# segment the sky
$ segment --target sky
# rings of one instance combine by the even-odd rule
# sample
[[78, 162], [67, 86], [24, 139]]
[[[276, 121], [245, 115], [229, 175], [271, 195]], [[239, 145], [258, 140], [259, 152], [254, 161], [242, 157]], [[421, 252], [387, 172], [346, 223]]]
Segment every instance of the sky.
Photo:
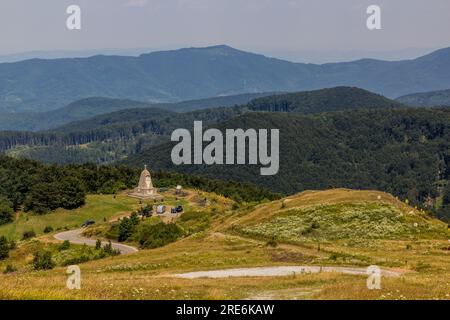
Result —
[[[444, 0], [223, 0], [0, 0], [0, 55], [32, 51], [85, 50], [109, 48], [120, 49], [140, 48], [144, 51], [225, 44], [241, 49], [296, 61], [311, 62], [334, 61], [366, 57], [393, 59], [411, 58], [444, 47], [450, 47], [450, 0]], [[366, 26], [367, 7], [374, 4], [381, 7], [382, 29], [369, 31]], [[66, 25], [68, 5], [78, 5], [81, 9], [81, 30], [67, 30]]]

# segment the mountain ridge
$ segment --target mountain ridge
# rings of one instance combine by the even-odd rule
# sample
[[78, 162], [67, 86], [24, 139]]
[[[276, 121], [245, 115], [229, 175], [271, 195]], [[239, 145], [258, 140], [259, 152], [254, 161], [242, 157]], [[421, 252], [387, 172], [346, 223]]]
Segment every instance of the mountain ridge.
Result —
[[325, 64], [315, 64], [295, 63], [235, 49], [227, 46], [215, 46], [203, 48], [188, 48], [176, 50], [154, 52], [136, 57], [98, 55], [88, 58], [79, 58], [47, 60], [35, 59], [12, 63], [0, 64], [0, 112], [41, 111], [54, 110], [75, 100], [95, 96], [143, 101], [152, 103], [199, 99], [216, 96], [258, 92], [302, 91], [339, 86], [357, 86], [390, 97], [396, 97], [415, 92], [446, 89], [450, 87], [450, 50], [446, 48], [413, 60], [395, 61], [371, 60], [364, 59], [355, 61]]

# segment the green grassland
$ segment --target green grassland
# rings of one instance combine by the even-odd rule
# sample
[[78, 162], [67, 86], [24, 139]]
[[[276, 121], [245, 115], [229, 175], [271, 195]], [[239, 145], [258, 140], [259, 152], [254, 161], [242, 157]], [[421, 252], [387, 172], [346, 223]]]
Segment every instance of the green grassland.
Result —
[[24, 231], [34, 230], [37, 235], [42, 235], [45, 227], [50, 226], [55, 230], [74, 229], [80, 226], [84, 222], [89, 219], [99, 222], [117, 215], [121, 213], [125, 213], [133, 210], [138, 205], [138, 200], [126, 197], [125, 195], [119, 195], [115, 197], [112, 195], [87, 195], [87, 204], [81, 208], [74, 210], [69, 210], [59, 209], [51, 213], [44, 215], [38, 215], [31, 213], [26, 213], [20, 212], [17, 219], [13, 223], [0, 226], [0, 235], [3, 235], [10, 239], [20, 240]]
[[[75, 246], [65, 253], [60, 252], [57, 243], [49, 243], [49, 236], [42, 236], [36, 240], [22, 242], [1, 265], [1, 269], [9, 263], [17, 265], [17, 272], [0, 275], [0, 299], [237, 299], [254, 298], [277, 299], [450, 299], [450, 246], [448, 240], [447, 225], [411, 207], [388, 194], [375, 191], [361, 191], [338, 189], [325, 191], [309, 191], [280, 200], [258, 204], [242, 204], [238, 206], [232, 201], [214, 194], [192, 191], [186, 197], [178, 199], [168, 191], [167, 206], [183, 202], [187, 211], [176, 222], [192, 232], [179, 240], [159, 248], [80, 263], [82, 274], [82, 289], [76, 292], [65, 288], [66, 277], [64, 263], [69, 257], [79, 255], [83, 248]], [[367, 290], [365, 276], [326, 273], [295, 275], [283, 277], [255, 277], [212, 279], [183, 279], [172, 277], [175, 273], [244, 267], [300, 265], [366, 267], [373, 264], [401, 272], [401, 276], [393, 278], [382, 278], [382, 290]], [[118, 217], [140, 205], [135, 200], [120, 196], [115, 199], [111, 196], [89, 196], [86, 207], [79, 209], [78, 214], [91, 218], [95, 211], [97, 219]], [[55, 269], [47, 271], [31, 271], [29, 265], [35, 246], [45, 246], [54, 252], [58, 264]], [[66, 215], [55, 226], [70, 225]], [[94, 209], [100, 207], [102, 202], [110, 206], [101, 213]], [[277, 243], [267, 245], [274, 235]], [[100, 222], [105, 226], [115, 222]], [[35, 219], [46, 218], [37, 215]]]

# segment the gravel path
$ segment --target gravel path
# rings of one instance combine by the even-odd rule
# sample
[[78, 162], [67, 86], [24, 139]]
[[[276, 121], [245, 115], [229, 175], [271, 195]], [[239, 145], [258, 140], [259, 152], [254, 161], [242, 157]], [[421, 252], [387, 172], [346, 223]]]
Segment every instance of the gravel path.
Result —
[[[202, 271], [179, 274], [175, 274], [174, 277], [190, 279], [203, 278], [215, 278], [238, 277], [263, 277], [286, 276], [296, 274], [328, 272], [334, 272], [357, 275], [367, 275], [366, 268], [346, 267], [329, 267], [307, 266], [279, 266], [275, 267], [267, 267], [245, 268], [231, 269], [208, 271]], [[398, 276], [402, 273], [388, 270], [381, 270], [383, 276], [394, 277]]]
[[[96, 240], [88, 238], [82, 236], [84, 229], [77, 229], [69, 231], [59, 233], [54, 236], [57, 240], [63, 241], [67, 240], [75, 244], [85, 244], [89, 246], [96, 246]], [[138, 249], [134, 247], [118, 243], [112, 242], [112, 247], [117, 250], [119, 250], [121, 254], [126, 254], [133, 253], [138, 251]], [[102, 242], [102, 246], [108, 243], [106, 242]]]

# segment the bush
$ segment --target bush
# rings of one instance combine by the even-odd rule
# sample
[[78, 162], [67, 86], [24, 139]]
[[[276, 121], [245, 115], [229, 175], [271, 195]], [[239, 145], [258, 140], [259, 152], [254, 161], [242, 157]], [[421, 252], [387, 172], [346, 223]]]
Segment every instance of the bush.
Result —
[[52, 259], [52, 253], [48, 251], [39, 251], [35, 253], [33, 261], [33, 266], [35, 270], [49, 270], [54, 268], [55, 267], [55, 263]]
[[43, 231], [43, 232], [47, 234], [48, 233], [50, 233], [54, 231], [53, 227], [49, 226], [46, 226]]
[[115, 249], [113, 249], [111, 241], [109, 240], [107, 244], [105, 245], [103, 249], [106, 254], [109, 255], [115, 256], [120, 254], [120, 251]]
[[119, 225], [118, 230], [119, 234], [118, 235], [118, 241], [121, 242], [125, 241], [130, 237], [131, 237], [134, 232], [136, 227], [139, 223], [139, 219], [137, 213], [133, 212], [129, 218], [126, 217], [122, 219]]
[[4, 198], [0, 198], [0, 225], [9, 223], [13, 222], [14, 218], [14, 211], [13, 211], [11, 202]]
[[28, 231], [24, 231], [23, 234], [22, 239], [25, 240], [30, 239], [36, 236], [36, 232], [35, 234], [34, 230], [30, 230]]
[[11, 251], [12, 250], [13, 250], [17, 248], [17, 242], [15, 240], [11, 240], [9, 246]]
[[70, 247], [70, 242], [69, 240], [65, 240], [59, 247], [59, 251], [61, 251], [68, 250]]
[[0, 261], [3, 260], [4, 260], [9, 257], [10, 245], [7, 240], [6, 237], [2, 236], [0, 238]]
[[95, 248], [96, 250], [100, 250], [101, 248], [101, 241], [102, 240], [98, 239], [97, 238]]
[[9, 263], [6, 267], [5, 272], [4, 270], [4, 274], [12, 273], [17, 271], [17, 268], [10, 264]]
[[278, 246], [278, 242], [275, 236], [271, 236], [273, 237], [271, 239], [267, 241], [266, 245], [271, 247], [275, 247], [274, 248]]
[[147, 224], [143, 225], [139, 231], [139, 242], [142, 247], [150, 249], [154, 248], [161, 247], [177, 240], [184, 235], [183, 231], [178, 225], [174, 224], [167, 224], [160, 222], [156, 224]]

